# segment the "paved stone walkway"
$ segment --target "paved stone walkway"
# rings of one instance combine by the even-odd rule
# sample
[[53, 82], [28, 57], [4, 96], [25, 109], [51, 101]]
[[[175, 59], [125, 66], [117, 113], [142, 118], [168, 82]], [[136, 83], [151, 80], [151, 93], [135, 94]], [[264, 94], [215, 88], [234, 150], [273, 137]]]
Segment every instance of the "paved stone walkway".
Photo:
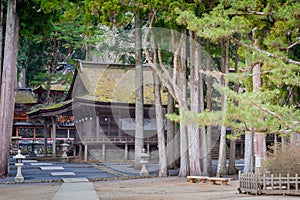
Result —
[[62, 180], [64, 182], [56, 193], [52, 200], [80, 200], [84, 199], [93, 200], [98, 200], [99, 198], [96, 192], [92, 183], [90, 182], [85, 178], [66, 178]]
[[[35, 159], [24, 159], [23, 161], [22, 174], [24, 178], [25, 183], [54, 182], [61, 182], [67, 178], [85, 178], [90, 181], [104, 180], [115, 179], [129, 179], [137, 177], [140, 177], [139, 170], [133, 169], [133, 162], [121, 163], [105, 163], [101, 162], [87, 163], [72, 163], [68, 162], [48, 161], [39, 161]], [[15, 160], [11, 158], [10, 163], [10, 174], [8, 178], [4, 179], [0, 179], [0, 183], [14, 183], [14, 179], [16, 172]], [[158, 176], [158, 163], [149, 163], [147, 166], [150, 176]], [[173, 170], [169, 171], [173, 175], [177, 175], [179, 171]]]

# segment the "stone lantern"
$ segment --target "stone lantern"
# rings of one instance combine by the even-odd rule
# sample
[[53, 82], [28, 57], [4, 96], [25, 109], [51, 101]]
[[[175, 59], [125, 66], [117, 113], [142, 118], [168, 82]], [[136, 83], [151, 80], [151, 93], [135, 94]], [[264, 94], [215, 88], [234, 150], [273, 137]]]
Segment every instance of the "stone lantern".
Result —
[[22, 176], [21, 169], [23, 165], [23, 161], [22, 160], [26, 157], [21, 154], [21, 150], [18, 150], [18, 154], [12, 158], [16, 159], [16, 161], [15, 165], [17, 168], [17, 172], [16, 176], [14, 180], [16, 181], [14, 182], [24, 182], [24, 177]]
[[147, 171], [147, 166], [146, 166], [148, 162], [149, 154], [148, 155], [143, 147], [141, 155], [141, 159], [140, 163], [142, 167], [140, 173], [141, 176], [148, 176], [149, 174], [148, 169]]
[[66, 141], [65, 139], [63, 144], [61, 144], [62, 148], [62, 151], [63, 153], [61, 158], [65, 160], [69, 160], [68, 159], [67, 153], [69, 144], [66, 143]]

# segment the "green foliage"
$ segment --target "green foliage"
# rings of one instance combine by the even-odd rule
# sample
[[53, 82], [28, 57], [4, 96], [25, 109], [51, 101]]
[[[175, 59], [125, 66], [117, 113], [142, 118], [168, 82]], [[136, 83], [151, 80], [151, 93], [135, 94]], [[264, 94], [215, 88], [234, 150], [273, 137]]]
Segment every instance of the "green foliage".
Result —
[[[268, 133], [288, 134], [292, 132], [298, 132], [299, 126], [295, 125], [300, 121], [299, 114], [299, 94], [300, 82], [299, 65], [288, 63], [288, 59], [300, 60], [299, 54], [295, 53], [299, 51], [299, 22], [299, 4], [289, 0], [281, 1], [267, 1], [235, 0], [233, 1], [220, 1], [209, 10], [205, 10], [200, 14], [193, 10], [177, 9], [174, 11], [179, 15], [176, 22], [195, 32], [198, 36], [208, 39], [216, 44], [221, 43], [224, 38], [231, 38], [231, 47], [236, 43], [241, 45], [238, 51], [240, 59], [238, 66], [238, 73], [225, 75], [225, 79], [232, 83], [236, 83], [242, 89], [243, 93], [239, 94], [227, 88], [225, 89], [219, 86], [215, 86], [221, 93], [225, 93], [228, 97], [227, 108], [226, 114], [219, 111], [207, 112], [203, 112], [198, 116], [186, 115], [186, 117], [199, 118], [199, 124], [216, 125], [225, 125], [231, 127], [237, 135], [246, 131], [254, 131]], [[261, 69], [262, 85], [259, 93], [253, 93], [252, 68], [256, 63], [261, 63]], [[220, 57], [220, 52], [216, 51], [216, 55], [212, 57]], [[233, 63], [234, 57], [232, 53], [230, 63]]]
[[18, 3], [18, 15], [23, 17], [20, 18], [20, 40], [18, 62], [18, 69], [25, 68], [27, 72], [26, 74], [29, 87], [36, 86], [40, 84], [44, 85], [44, 80], [51, 81], [54, 77], [55, 69], [58, 65], [58, 62], [62, 62], [70, 54], [74, 51], [73, 58], [83, 59], [84, 55], [83, 49], [84, 27], [82, 24], [82, 11], [81, 7], [83, 3], [82, 1], [71, 1], [65, 0], [61, 1], [51, 0], [53, 1], [37, 0], [28, 0]]

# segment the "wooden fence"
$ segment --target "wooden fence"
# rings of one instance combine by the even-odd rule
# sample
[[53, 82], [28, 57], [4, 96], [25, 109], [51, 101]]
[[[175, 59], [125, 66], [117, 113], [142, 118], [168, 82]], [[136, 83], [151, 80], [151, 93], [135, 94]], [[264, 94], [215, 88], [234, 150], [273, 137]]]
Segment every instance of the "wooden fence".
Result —
[[242, 192], [250, 193], [255, 194], [279, 194], [286, 195], [284, 194], [291, 195], [300, 195], [300, 180], [297, 173], [294, 177], [290, 177], [289, 175], [285, 176], [280, 175], [278, 176], [274, 176], [273, 174], [269, 175], [263, 174], [265, 175], [259, 175], [252, 173], [243, 173], [239, 172], [239, 191]]

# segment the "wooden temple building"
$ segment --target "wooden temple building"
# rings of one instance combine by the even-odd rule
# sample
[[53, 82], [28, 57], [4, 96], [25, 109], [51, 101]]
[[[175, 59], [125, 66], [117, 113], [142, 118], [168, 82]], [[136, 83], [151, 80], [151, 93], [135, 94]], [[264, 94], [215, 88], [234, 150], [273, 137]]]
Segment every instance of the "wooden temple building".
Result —
[[[28, 114], [29, 111], [36, 106], [40, 106], [44, 98], [40, 98], [41, 96], [45, 96], [47, 91], [41, 86], [35, 89], [29, 88], [20, 88], [16, 91], [16, 95], [14, 113], [14, 118], [11, 148], [11, 153], [15, 153], [20, 146], [21, 146], [23, 154], [29, 153], [34, 147], [40, 146], [39, 150], [40, 149], [44, 149], [44, 145], [45, 141], [50, 145], [52, 144], [52, 128], [48, 129], [49, 133], [46, 134], [46, 138], [50, 133], [49, 140], [45, 139], [45, 130], [44, 121], [30, 120]], [[60, 120], [58, 124], [60, 125], [57, 130], [57, 135], [56, 139], [59, 141], [75, 139], [74, 138], [75, 133], [74, 129], [74, 125], [62, 123], [64, 119], [57, 119]], [[63, 98], [64, 92], [68, 91], [67, 86], [62, 86], [58, 87], [59, 84], [52, 84], [49, 93], [49, 98], [51, 102], [57, 101], [57, 100]]]
[[[31, 122], [42, 122], [50, 134], [46, 134], [45, 140], [52, 141], [52, 155], [56, 154], [57, 129], [64, 126], [75, 128], [71, 138], [68, 138], [74, 146], [72, 154], [78, 156], [84, 160], [124, 160], [133, 159], [134, 154], [135, 128], [135, 69], [133, 65], [109, 64], [78, 61], [78, 67], [69, 91], [64, 101], [44, 107], [33, 110], [27, 113]], [[152, 159], [157, 157], [157, 137], [153, 85], [153, 73], [150, 67], [144, 65], [144, 81], [143, 85], [144, 93], [144, 143], [145, 147], [150, 153]], [[162, 91], [162, 101], [165, 105], [167, 101], [167, 94]]]

